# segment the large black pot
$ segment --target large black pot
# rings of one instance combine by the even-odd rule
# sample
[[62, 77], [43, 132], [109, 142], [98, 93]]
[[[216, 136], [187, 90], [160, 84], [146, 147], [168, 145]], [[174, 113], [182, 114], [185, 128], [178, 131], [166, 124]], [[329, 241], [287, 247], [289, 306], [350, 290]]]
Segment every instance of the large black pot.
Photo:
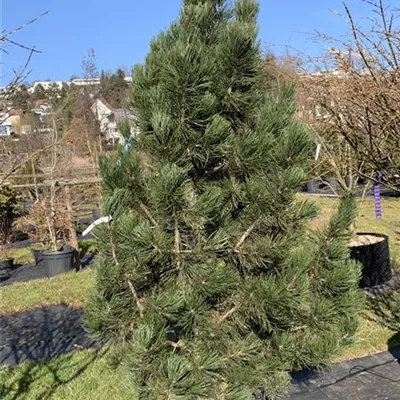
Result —
[[362, 266], [362, 276], [360, 282], [360, 287], [365, 288], [387, 283], [391, 279], [392, 275], [390, 264], [389, 239], [387, 235], [375, 233], [357, 233], [357, 235], [369, 235], [384, 239], [380, 241], [370, 244], [362, 244], [350, 247], [351, 258], [357, 260]]
[[43, 261], [43, 266], [46, 273], [47, 277], [53, 277], [70, 271], [75, 269], [74, 253], [74, 249], [66, 249], [59, 251], [46, 251], [42, 253]]
[[8, 279], [12, 274], [15, 268], [14, 263], [14, 259], [6, 259], [8, 260], [4, 260], [0, 261], [0, 279]]

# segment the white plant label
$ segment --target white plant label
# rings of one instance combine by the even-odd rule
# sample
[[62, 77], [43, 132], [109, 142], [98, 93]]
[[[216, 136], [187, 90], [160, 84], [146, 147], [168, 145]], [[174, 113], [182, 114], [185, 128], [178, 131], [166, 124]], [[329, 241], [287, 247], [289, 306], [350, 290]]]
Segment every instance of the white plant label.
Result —
[[316, 162], [318, 159], [320, 154], [321, 148], [322, 147], [321, 144], [318, 144], [316, 149], [315, 160]]
[[112, 217], [110, 216], [104, 216], [106, 217], [102, 217], [93, 222], [84, 232], [83, 230], [82, 236], [86, 236], [94, 227], [102, 223], [107, 223], [111, 221], [112, 219]]

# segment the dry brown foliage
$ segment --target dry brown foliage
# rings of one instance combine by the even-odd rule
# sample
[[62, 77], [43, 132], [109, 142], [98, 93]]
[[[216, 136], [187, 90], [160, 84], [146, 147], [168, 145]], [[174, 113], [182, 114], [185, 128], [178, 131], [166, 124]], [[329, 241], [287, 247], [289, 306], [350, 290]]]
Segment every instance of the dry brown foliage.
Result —
[[370, 7], [372, 16], [364, 26], [356, 22], [348, 6], [344, 3], [345, 17], [349, 25], [349, 35], [343, 41], [320, 34], [320, 38], [328, 44], [334, 43], [341, 50], [337, 51], [330, 48], [326, 64], [336, 66], [335, 70], [322, 68], [315, 59], [308, 59], [317, 67], [317, 72], [310, 73], [310, 64], [309, 71], [299, 76], [300, 115], [315, 131], [335, 163], [340, 167], [346, 164], [346, 169], [357, 175], [373, 178], [377, 172], [383, 172], [385, 183], [395, 188], [400, 170], [400, 27], [397, 23], [400, 11], [386, 6], [383, 0], [366, 1]]
[[[52, 195], [49, 190], [41, 193], [41, 197], [32, 207], [28, 214], [20, 218], [17, 222], [16, 226], [21, 229], [26, 231], [32, 239], [42, 244], [46, 247], [52, 246], [54, 250], [57, 246], [67, 242], [68, 238], [68, 233], [67, 229], [68, 223], [68, 214], [64, 198], [61, 189], [56, 190], [56, 195], [51, 199]], [[54, 205], [56, 212], [51, 211]]]

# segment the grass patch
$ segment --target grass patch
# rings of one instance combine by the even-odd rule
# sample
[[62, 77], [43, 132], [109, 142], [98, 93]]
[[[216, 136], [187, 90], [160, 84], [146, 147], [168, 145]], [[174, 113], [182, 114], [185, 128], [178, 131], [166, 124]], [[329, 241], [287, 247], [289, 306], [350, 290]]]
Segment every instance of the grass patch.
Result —
[[357, 358], [378, 353], [399, 346], [400, 342], [394, 341], [391, 339], [395, 338], [398, 332], [394, 331], [388, 326], [379, 322], [371, 312], [366, 311], [360, 319], [360, 325], [354, 339], [354, 344], [348, 346], [340, 356], [333, 360], [335, 362]]
[[[94, 273], [92, 269], [87, 269], [76, 274], [75, 271], [49, 279], [47, 278], [18, 283], [2, 287], [0, 293], [0, 315], [24, 311], [31, 308], [63, 303], [76, 308], [82, 307], [94, 284]], [[16, 263], [25, 264], [34, 262], [32, 253], [30, 248], [21, 248], [19, 249], [10, 249], [9, 255], [14, 258]], [[94, 240], [86, 240], [79, 243], [81, 257], [88, 253], [97, 251]]]
[[[382, 198], [382, 209], [383, 215], [381, 219], [376, 219], [375, 212], [374, 199], [358, 199], [358, 215], [355, 224], [355, 230], [359, 232], [373, 232], [385, 234], [389, 236], [389, 241], [391, 257], [394, 262], [393, 266], [400, 266], [400, 220], [399, 216], [400, 204], [400, 199], [386, 198]], [[392, 324], [376, 317], [375, 310], [370, 309], [364, 312], [360, 320], [360, 326], [355, 338], [354, 344], [348, 347], [340, 357], [334, 361], [338, 361], [360, 357], [387, 350], [390, 347], [395, 347], [400, 345], [400, 341], [393, 340], [398, 332]], [[336, 211], [339, 200], [338, 198], [323, 197], [300, 195], [302, 199], [311, 199], [321, 208], [321, 215], [313, 221], [311, 225], [312, 228], [321, 228], [328, 223], [330, 216]]]
[[[355, 230], [359, 232], [373, 232], [385, 234], [389, 236], [389, 241], [391, 256], [395, 263], [400, 266], [400, 217], [399, 213], [400, 207], [400, 199], [386, 198], [382, 198], [382, 211], [383, 215], [381, 219], [377, 219], [375, 215], [374, 200], [370, 199], [358, 200], [358, 216], [355, 223]], [[330, 217], [336, 210], [339, 200], [338, 198], [334, 198], [311, 196], [303, 195], [299, 196], [303, 199], [311, 199], [321, 208], [321, 215], [313, 221], [311, 225], [312, 227], [320, 228], [328, 222]]]
[[112, 399], [121, 400], [130, 400], [134, 398], [123, 382], [123, 375], [119, 369], [111, 367], [106, 354], [106, 350], [87, 350], [61, 356], [46, 362], [36, 364], [32, 363], [24, 363], [16, 367], [0, 367], [0, 391], [2, 400], [43, 400], [47, 399], [60, 400], [108, 400]]
[[0, 313], [5, 314], [23, 311], [35, 307], [64, 303], [72, 307], [78, 308], [83, 306], [87, 297], [91, 290], [94, 284], [94, 275], [92, 269], [88, 269], [78, 273], [72, 272], [52, 278], [41, 279], [12, 284], [1, 288], [0, 296], [1, 302], [1, 308]]
[[12, 248], [8, 250], [7, 251], [7, 255], [9, 258], [13, 258], [15, 264], [24, 264], [22, 265], [34, 263], [34, 258], [31, 250], [30, 247], [25, 247], [23, 248]]

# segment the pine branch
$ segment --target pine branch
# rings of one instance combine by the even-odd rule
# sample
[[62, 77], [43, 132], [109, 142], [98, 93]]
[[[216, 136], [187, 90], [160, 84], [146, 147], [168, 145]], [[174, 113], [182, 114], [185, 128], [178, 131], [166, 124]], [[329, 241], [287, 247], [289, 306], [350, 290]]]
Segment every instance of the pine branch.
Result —
[[153, 218], [151, 214], [144, 204], [142, 203], [139, 204], [140, 207], [152, 223], [153, 225], [157, 227], [158, 225], [154, 218]]
[[175, 219], [175, 247], [174, 251], [177, 256], [178, 260], [177, 261], [177, 268], [180, 269], [180, 258], [179, 260], [180, 254], [180, 234], [179, 230], [178, 221], [179, 220]]
[[143, 306], [140, 301], [136, 291], [133, 286], [133, 285], [129, 279], [127, 282], [133, 297], [139, 312], [140, 317], [143, 318], [144, 307]]
[[117, 267], [118, 265], [119, 267], [119, 262], [117, 258], [116, 251], [115, 239], [113, 229], [112, 231], [111, 227], [109, 223], [110, 236], [110, 240], [112, 256], [114, 261]]
[[258, 218], [245, 232], [235, 246], [233, 250], [234, 253], [238, 253], [240, 252], [239, 249], [240, 247], [251, 233], [255, 227], [258, 222], [259, 222], [260, 218]]
[[175, 221], [175, 253], [178, 254], [180, 253], [180, 234], [178, 225], [178, 221], [176, 219]]
[[238, 307], [236, 306], [233, 307], [233, 308], [228, 311], [223, 315], [221, 316], [219, 320], [219, 324], [220, 324], [225, 320], [232, 314], [236, 311]]

